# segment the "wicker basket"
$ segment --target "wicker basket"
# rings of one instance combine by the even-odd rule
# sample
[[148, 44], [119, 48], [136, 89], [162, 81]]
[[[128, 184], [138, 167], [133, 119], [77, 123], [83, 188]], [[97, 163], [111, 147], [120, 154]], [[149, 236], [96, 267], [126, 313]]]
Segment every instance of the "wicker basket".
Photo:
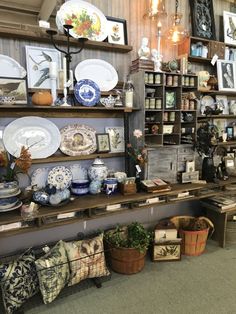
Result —
[[146, 252], [142, 253], [141, 253], [137, 250], [133, 248], [110, 248], [109, 253], [109, 263], [111, 267], [115, 272], [123, 274], [134, 274], [139, 272], [144, 268], [145, 262], [145, 258]]
[[171, 218], [170, 217], [170, 221], [174, 223], [176, 227], [179, 231], [179, 235], [182, 239], [181, 250], [182, 254], [188, 255], [191, 256], [196, 256], [200, 255], [204, 252], [210, 228], [211, 228], [211, 230], [210, 237], [214, 231], [214, 226], [213, 224], [208, 218], [204, 217], [198, 217], [198, 219], [203, 220], [207, 223], [208, 227], [207, 229], [197, 231], [193, 231], [183, 230], [189, 224], [192, 219], [196, 218], [192, 216], [176, 216]]
[[182, 254], [190, 256], [196, 256], [200, 255], [204, 252], [208, 236], [209, 228], [206, 229], [197, 231], [189, 231], [180, 229], [179, 232], [182, 239], [182, 241], [181, 250]]

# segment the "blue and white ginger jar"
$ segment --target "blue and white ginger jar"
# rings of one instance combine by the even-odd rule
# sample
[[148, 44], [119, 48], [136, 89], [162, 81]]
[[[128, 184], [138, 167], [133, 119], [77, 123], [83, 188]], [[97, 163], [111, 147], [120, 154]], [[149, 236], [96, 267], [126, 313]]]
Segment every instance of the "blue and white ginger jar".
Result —
[[108, 170], [103, 161], [99, 158], [95, 158], [95, 159], [93, 163], [89, 168], [88, 171], [88, 175], [91, 181], [96, 181], [94, 180], [102, 181], [106, 178], [108, 174]]

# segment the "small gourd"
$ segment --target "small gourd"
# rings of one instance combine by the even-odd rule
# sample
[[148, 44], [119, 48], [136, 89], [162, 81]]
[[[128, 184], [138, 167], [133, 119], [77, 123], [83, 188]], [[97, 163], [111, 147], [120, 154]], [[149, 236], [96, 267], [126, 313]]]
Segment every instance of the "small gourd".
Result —
[[48, 91], [37, 91], [39, 92], [35, 92], [32, 96], [32, 103], [39, 106], [49, 106], [53, 103], [53, 99], [51, 93]]

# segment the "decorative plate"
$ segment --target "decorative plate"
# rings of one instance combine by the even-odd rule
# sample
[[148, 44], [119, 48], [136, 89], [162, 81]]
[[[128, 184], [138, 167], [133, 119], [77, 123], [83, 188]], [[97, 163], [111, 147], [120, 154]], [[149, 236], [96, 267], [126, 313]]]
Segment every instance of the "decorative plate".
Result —
[[0, 61], [1, 77], [7, 77], [24, 78], [26, 75], [26, 71], [17, 61], [10, 57], [5, 55], [0, 54]]
[[18, 201], [18, 198], [16, 197], [8, 197], [10, 198], [0, 199], [0, 210], [6, 209], [14, 207]]
[[96, 105], [96, 103], [98, 103], [101, 95], [99, 87], [94, 81], [87, 79], [83, 79], [85, 80], [81, 80], [75, 84], [74, 91], [75, 96], [78, 102], [85, 106], [89, 106], [88, 107]]
[[70, 167], [71, 173], [72, 171], [72, 176], [73, 180], [87, 180], [88, 178], [87, 170], [81, 166], [81, 165], [77, 163], [78, 164], [75, 164], [71, 166]]
[[7, 190], [5, 194], [1, 194], [0, 197], [0, 199], [2, 199], [15, 196], [19, 195], [21, 192], [21, 190], [19, 189], [15, 192], [8, 193]]
[[64, 189], [69, 187], [71, 183], [72, 179], [72, 175], [71, 171], [67, 168], [63, 166], [56, 166], [49, 171], [48, 178], [48, 183], [54, 186], [58, 189]]
[[37, 186], [38, 189], [42, 189], [46, 187], [47, 181], [49, 170], [48, 168], [38, 168], [32, 173], [31, 178], [31, 186]]
[[92, 153], [96, 151], [97, 147], [96, 142], [96, 130], [93, 128], [89, 126], [80, 124], [71, 124], [73, 125], [68, 125], [63, 128], [60, 130], [61, 134], [61, 141], [60, 150], [65, 154], [71, 156], [87, 155]]
[[18, 201], [13, 207], [5, 209], [0, 209], [0, 213], [5, 212], [11, 211], [19, 208], [23, 205], [22, 201]]
[[101, 59], [86, 59], [78, 64], [75, 69], [75, 76], [77, 81], [84, 79], [89, 79], [95, 82], [99, 87], [101, 91], [107, 91], [111, 90], [117, 85], [118, 81], [118, 76], [117, 72], [113, 66], [109, 63]]
[[87, 2], [79, 0], [73, 0], [65, 2], [57, 13], [56, 18], [56, 23], [59, 30], [64, 33], [63, 25], [68, 24], [74, 26], [69, 32], [72, 37], [77, 38], [87, 38], [91, 40], [98, 41], [102, 41], [107, 38], [108, 33], [107, 20], [105, 16], [98, 8], [91, 4]]
[[17, 119], [8, 124], [4, 130], [3, 135], [3, 142], [7, 151], [12, 155], [16, 157], [19, 157], [22, 146], [28, 147], [31, 154], [31, 159], [42, 158], [46, 158], [50, 156], [56, 152], [60, 145], [60, 131], [54, 123], [49, 120], [39, 117], [30, 116]]

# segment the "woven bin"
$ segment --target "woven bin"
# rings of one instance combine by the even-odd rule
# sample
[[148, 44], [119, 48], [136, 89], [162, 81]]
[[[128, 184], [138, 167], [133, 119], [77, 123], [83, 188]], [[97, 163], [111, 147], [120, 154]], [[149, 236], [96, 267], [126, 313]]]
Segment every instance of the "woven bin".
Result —
[[133, 248], [110, 248], [109, 255], [109, 263], [111, 267], [115, 272], [123, 274], [134, 274], [139, 272], [144, 268], [145, 262], [145, 258], [146, 252], [142, 253], [141, 253], [137, 250]]
[[197, 231], [189, 231], [180, 229], [179, 231], [180, 237], [182, 238], [181, 253], [187, 255], [192, 256], [196, 256], [200, 255], [204, 252], [208, 236], [209, 228], [206, 229]]

